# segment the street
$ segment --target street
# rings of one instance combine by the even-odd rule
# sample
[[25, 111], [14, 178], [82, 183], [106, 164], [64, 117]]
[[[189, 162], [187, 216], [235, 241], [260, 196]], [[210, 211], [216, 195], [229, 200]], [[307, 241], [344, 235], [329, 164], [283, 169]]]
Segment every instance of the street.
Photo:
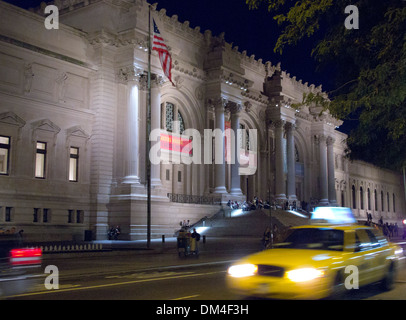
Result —
[[[52, 285], [58, 285], [58, 289], [53, 288], [47, 289], [42, 283], [28, 293], [16, 296], [4, 297], [10, 300], [206, 300], [210, 301], [223, 300], [237, 300], [241, 298], [228, 291], [225, 284], [225, 276], [228, 265], [237, 259], [260, 249], [259, 238], [237, 238], [227, 240], [223, 239], [221, 247], [215, 245], [216, 239], [209, 239], [208, 243], [200, 245], [201, 251], [199, 257], [193, 256], [178, 258], [175, 243], [155, 244], [154, 250], [126, 250], [101, 253], [68, 255], [48, 255], [44, 258], [43, 267], [50, 266], [55, 266], [58, 273], [58, 280], [47, 281]], [[343, 299], [354, 300], [364, 299], [381, 300], [406, 300], [406, 268], [404, 264], [398, 272], [394, 289], [388, 292], [381, 292], [376, 284], [348, 292]], [[54, 273], [44, 274], [44, 278], [54, 276]]]

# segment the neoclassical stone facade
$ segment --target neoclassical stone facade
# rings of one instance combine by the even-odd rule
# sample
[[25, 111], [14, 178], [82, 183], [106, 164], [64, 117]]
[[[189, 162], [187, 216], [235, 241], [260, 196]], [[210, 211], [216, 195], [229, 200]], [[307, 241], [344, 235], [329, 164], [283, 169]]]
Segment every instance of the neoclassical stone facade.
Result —
[[[148, 6], [145, 0], [75, 0], [71, 1], [54, 1], [60, 12], [59, 29], [47, 30], [44, 26], [44, 6], [27, 11], [0, 1], [0, 223], [3, 228], [23, 228], [28, 238], [35, 240], [64, 239], [83, 239], [86, 230], [90, 230], [93, 239], [105, 239], [109, 226], [120, 225], [123, 239], [138, 239], [146, 237], [146, 162], [149, 158], [146, 152], [148, 41]], [[152, 200], [152, 236], [172, 235], [181, 220], [196, 221], [217, 212], [228, 199], [243, 200], [257, 197], [281, 203], [350, 206], [359, 219], [365, 219], [367, 212], [371, 212], [374, 218], [399, 223], [405, 213], [404, 189], [400, 175], [362, 162], [350, 162], [344, 157], [346, 135], [336, 130], [342, 123], [317, 106], [292, 107], [308, 92], [322, 92], [322, 88], [306, 83], [282, 70], [280, 65], [258, 60], [226, 42], [223, 34], [214, 37], [209, 30], [201, 32], [199, 27], [191, 28], [188, 21], [179, 23], [176, 15], [168, 17], [164, 9], [159, 11], [153, 6], [151, 11], [172, 54], [174, 86], [165, 78], [156, 53], [152, 54], [151, 109], [151, 129], [161, 129], [159, 136], [151, 139], [151, 147], [159, 150], [161, 162], [151, 164]], [[186, 157], [191, 163], [175, 161], [179, 155], [173, 148], [183, 139], [193, 141], [194, 149]], [[229, 128], [242, 133], [234, 138], [222, 136], [209, 145], [213, 137], [210, 133]], [[245, 166], [236, 161], [230, 163], [230, 157], [249, 160]], [[236, 146], [235, 155], [225, 150], [231, 143]]]

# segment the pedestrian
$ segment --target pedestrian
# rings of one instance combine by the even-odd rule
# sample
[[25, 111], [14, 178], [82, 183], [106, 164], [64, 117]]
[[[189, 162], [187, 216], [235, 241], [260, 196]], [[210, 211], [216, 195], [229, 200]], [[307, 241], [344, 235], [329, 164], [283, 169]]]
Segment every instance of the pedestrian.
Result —
[[198, 254], [198, 243], [200, 240], [200, 234], [198, 233], [197, 232], [195, 228], [194, 227], [193, 232], [191, 235], [191, 252], [195, 252], [193, 253]]
[[279, 240], [279, 232], [278, 228], [276, 224], [274, 224], [273, 227], [272, 237], [272, 241], [273, 243], [277, 243]]
[[119, 226], [116, 226], [115, 230], [114, 228], [114, 240], [118, 240], [118, 237], [121, 233], [121, 231]]
[[265, 230], [263, 234], [262, 243], [263, 245], [263, 249], [267, 249], [270, 243], [271, 238], [272, 234], [271, 236], [271, 230], [269, 226], [265, 229]]

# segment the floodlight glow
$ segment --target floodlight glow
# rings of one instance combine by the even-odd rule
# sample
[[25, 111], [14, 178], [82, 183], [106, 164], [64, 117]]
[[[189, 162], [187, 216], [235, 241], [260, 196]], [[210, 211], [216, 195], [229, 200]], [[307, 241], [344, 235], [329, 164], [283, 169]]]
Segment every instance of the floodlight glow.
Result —
[[231, 217], [236, 217], [244, 214], [243, 210], [241, 209], [236, 209], [231, 212]]
[[196, 227], [196, 232], [200, 234], [201, 233], [202, 233], [208, 229], [210, 228], [208, 227], [198, 227], [197, 229]]
[[288, 212], [293, 214], [299, 217], [304, 218], [308, 218], [308, 217], [296, 211], [292, 210], [288, 210]]
[[325, 222], [335, 224], [352, 224], [357, 222], [350, 208], [338, 207], [317, 207], [312, 213], [311, 219], [313, 223], [320, 222]]

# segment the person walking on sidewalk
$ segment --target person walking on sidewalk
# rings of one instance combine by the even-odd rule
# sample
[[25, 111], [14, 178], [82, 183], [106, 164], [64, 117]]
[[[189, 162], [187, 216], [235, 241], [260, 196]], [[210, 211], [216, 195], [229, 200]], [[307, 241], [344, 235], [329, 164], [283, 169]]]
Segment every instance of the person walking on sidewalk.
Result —
[[198, 254], [198, 242], [200, 239], [200, 234], [198, 233], [197, 232], [195, 228], [194, 227], [193, 232], [191, 235], [191, 252], [195, 252], [193, 253]]

